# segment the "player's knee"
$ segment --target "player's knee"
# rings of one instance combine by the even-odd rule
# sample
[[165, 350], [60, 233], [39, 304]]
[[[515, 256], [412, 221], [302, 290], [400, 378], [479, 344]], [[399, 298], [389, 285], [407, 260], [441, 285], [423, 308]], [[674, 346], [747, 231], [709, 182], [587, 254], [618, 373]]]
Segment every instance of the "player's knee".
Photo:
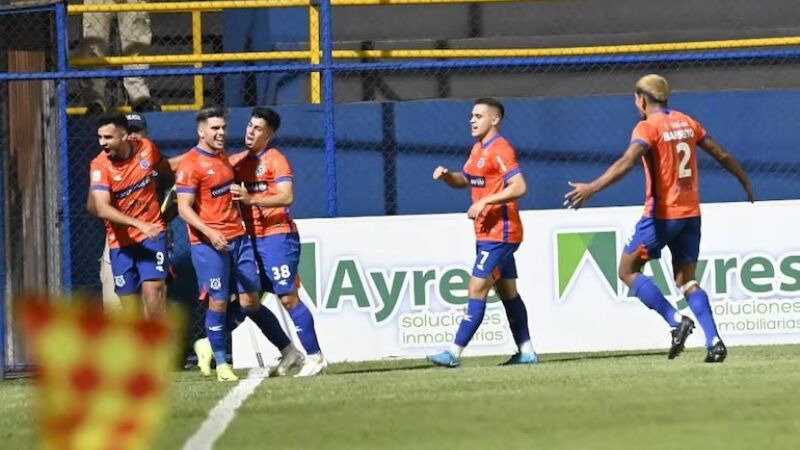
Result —
[[299, 298], [296, 294], [293, 293], [280, 296], [280, 300], [282, 304], [287, 310], [291, 310], [295, 308], [300, 302]]
[[257, 294], [249, 293], [244, 294], [239, 294], [239, 302], [241, 307], [249, 311], [254, 311], [260, 308], [260, 302]]
[[487, 279], [479, 278], [473, 276], [470, 280], [468, 286], [468, 292], [469, 298], [485, 299], [487, 297], [489, 289], [491, 288], [491, 282]]
[[227, 300], [221, 300], [209, 298], [208, 304], [209, 310], [216, 312], [226, 312], [227, 308], [228, 302]]

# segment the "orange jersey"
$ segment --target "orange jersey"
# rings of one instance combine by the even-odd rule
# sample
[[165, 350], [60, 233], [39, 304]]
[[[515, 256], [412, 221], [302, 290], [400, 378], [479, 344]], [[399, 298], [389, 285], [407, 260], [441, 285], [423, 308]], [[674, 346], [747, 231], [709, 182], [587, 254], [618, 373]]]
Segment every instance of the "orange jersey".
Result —
[[[472, 186], [471, 191], [473, 203], [489, 195], [497, 193], [504, 189], [508, 180], [521, 172], [516, 153], [514, 149], [506, 139], [498, 135], [484, 145], [479, 142], [475, 144], [471, 151], [470, 156], [463, 169], [464, 174]], [[491, 204], [486, 207], [479, 218], [474, 221], [476, 237], [477, 241], [492, 241], [510, 243], [522, 243], [523, 229], [519, 214], [518, 202], [514, 201], [502, 204]]]
[[639, 143], [648, 149], [643, 157], [646, 179], [646, 196], [644, 216], [660, 219], [677, 219], [700, 216], [699, 178], [697, 156], [697, 145], [708, 136], [703, 126], [689, 116], [674, 110], [663, 110], [648, 116], [645, 120], [638, 123], [633, 132], [631, 143]]
[[[211, 228], [220, 232], [229, 240], [244, 235], [245, 231], [240, 214], [230, 192], [230, 186], [234, 183], [233, 170], [228, 161], [227, 153], [223, 151], [217, 154], [210, 153], [198, 147], [194, 147], [187, 154], [180, 163], [176, 175], [177, 193], [195, 193], [193, 208], [203, 222]], [[207, 242], [207, 238], [200, 232], [187, 224], [191, 243]]]
[[[158, 223], [166, 230], [166, 225], [160, 214], [160, 204], [157, 192], [157, 173], [155, 169], [161, 161], [162, 157], [156, 145], [151, 140], [129, 140], [132, 153], [126, 161], [113, 161], [106, 152], [102, 152], [91, 161], [90, 168], [90, 189], [109, 191], [111, 199], [111, 205], [126, 215], [150, 223]], [[143, 242], [148, 237], [136, 228], [118, 224], [105, 220], [105, 226], [110, 248], [120, 248]]]
[[[270, 196], [280, 182], [294, 181], [292, 169], [287, 159], [281, 151], [275, 148], [268, 148], [254, 156], [245, 151], [231, 157], [230, 161], [234, 169], [234, 176], [237, 184], [244, 183], [249, 194], [256, 197]], [[257, 237], [296, 232], [297, 228], [291, 217], [289, 207], [267, 207], [241, 204], [241, 211], [248, 233]]]

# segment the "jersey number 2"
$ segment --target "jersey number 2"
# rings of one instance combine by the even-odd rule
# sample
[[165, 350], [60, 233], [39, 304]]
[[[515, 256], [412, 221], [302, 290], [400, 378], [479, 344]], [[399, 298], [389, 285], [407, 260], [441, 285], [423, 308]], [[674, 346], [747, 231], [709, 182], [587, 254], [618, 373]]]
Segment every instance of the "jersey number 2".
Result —
[[679, 163], [678, 172], [678, 178], [680, 179], [687, 178], [692, 176], [692, 170], [689, 166], [691, 158], [691, 147], [685, 142], [679, 142], [676, 147], [676, 151], [681, 155], [681, 159]]

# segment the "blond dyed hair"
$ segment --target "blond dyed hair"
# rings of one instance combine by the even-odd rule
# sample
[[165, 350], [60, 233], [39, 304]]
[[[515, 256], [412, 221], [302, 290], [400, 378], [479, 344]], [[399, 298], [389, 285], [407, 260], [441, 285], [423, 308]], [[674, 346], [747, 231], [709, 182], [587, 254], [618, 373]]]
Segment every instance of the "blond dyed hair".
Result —
[[649, 74], [639, 79], [636, 84], [636, 94], [645, 95], [651, 99], [662, 104], [666, 104], [670, 93], [669, 84], [665, 78], [656, 74]]

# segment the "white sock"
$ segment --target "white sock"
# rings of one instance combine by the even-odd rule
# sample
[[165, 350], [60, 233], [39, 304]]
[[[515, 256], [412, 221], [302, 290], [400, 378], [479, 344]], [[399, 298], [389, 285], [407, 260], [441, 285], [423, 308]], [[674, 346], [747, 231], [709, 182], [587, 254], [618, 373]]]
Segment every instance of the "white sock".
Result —
[[454, 343], [449, 346], [448, 350], [454, 355], [458, 358], [460, 358], [464, 349], [464, 348]]
[[535, 351], [531, 341], [529, 340], [519, 345], [519, 349], [520, 353], [535, 353]]

